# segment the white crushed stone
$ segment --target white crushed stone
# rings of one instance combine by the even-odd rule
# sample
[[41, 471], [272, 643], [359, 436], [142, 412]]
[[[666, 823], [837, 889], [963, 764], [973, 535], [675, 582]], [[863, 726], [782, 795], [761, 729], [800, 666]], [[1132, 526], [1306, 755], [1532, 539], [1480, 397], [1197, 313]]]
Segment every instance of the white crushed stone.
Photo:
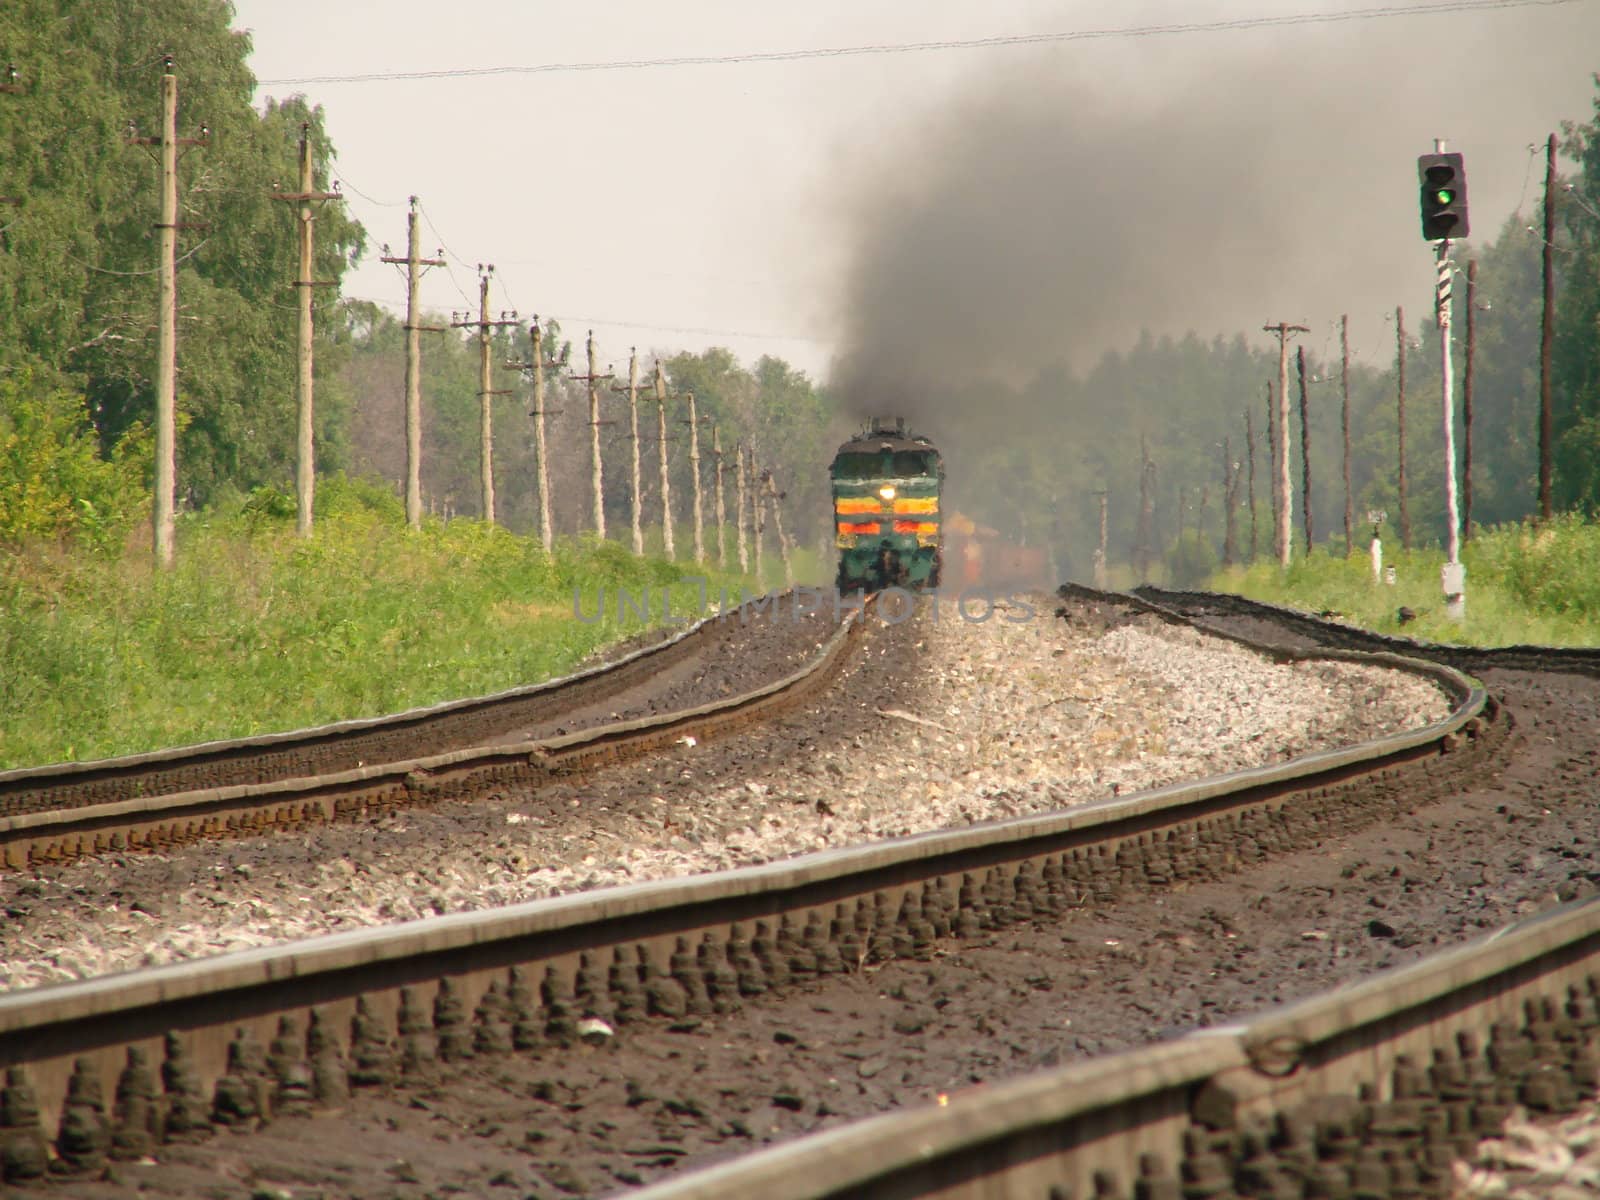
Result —
[[1590, 1200], [1600, 1192], [1600, 1110], [1592, 1104], [1555, 1124], [1534, 1124], [1520, 1108], [1507, 1121], [1500, 1137], [1481, 1140], [1474, 1161], [1453, 1163], [1453, 1196], [1460, 1198], [1520, 1200]]
[[[947, 606], [919, 627], [927, 667], [912, 694], [877, 710], [828, 693], [816, 707], [859, 731], [848, 751], [797, 755], [783, 770], [757, 778], [700, 780], [695, 758], [707, 750], [689, 743], [660, 766], [661, 789], [626, 812], [580, 797], [570, 807], [593, 817], [576, 828], [569, 817], [553, 823], [515, 802], [485, 803], [485, 836], [452, 839], [417, 868], [415, 845], [322, 859], [260, 879], [248, 867], [217, 863], [211, 883], [161, 896], [156, 915], [72, 898], [73, 872], [105, 870], [92, 862], [55, 873], [50, 896], [22, 920], [0, 924], [0, 990], [17, 989], [450, 912], [476, 910], [586, 889], [750, 865], [821, 849], [1052, 810], [1133, 791], [1267, 763], [1432, 723], [1448, 713], [1447, 697], [1434, 685], [1407, 672], [1341, 663], [1278, 664], [1232, 643], [1184, 628], [1142, 622], [1099, 634], [1055, 620], [1042, 597], [1031, 621], [1015, 606], [982, 623], [964, 622]], [[383, 828], [403, 834], [411, 816], [402, 812]], [[869, 642], [866, 653], [885, 653], [882, 642]]]

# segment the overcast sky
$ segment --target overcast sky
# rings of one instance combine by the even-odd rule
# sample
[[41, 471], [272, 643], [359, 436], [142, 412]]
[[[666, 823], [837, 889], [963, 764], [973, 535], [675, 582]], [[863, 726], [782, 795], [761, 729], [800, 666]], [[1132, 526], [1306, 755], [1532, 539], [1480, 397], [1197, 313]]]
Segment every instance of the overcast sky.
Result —
[[[423, 303], [440, 311], [476, 306], [475, 263], [497, 265], [493, 306], [556, 316], [575, 339], [593, 325], [606, 363], [640, 351], [727, 345], [747, 361], [772, 352], [822, 378], [857, 326], [862, 238], [884, 236], [884, 195], [915, 209], [920, 179], [949, 179], [935, 160], [1003, 95], [993, 137], [1006, 140], [1019, 109], [1072, 103], [1101, 114], [1113, 136], [1130, 114], [1161, 120], [1177, 147], [1187, 143], [1190, 110], [1226, 174], [1228, 114], [1249, 110], [1239, 135], [1285, 156], [1284, 173], [1240, 167], [1241, 208], [1291, 208], [1305, 198], [1318, 227], [1300, 235], [1282, 220], [1263, 221], [1260, 245], [1227, 226], [1226, 262], [1242, 262], [1237, 282], [1212, 252], [1201, 257], [1219, 298], [1149, 307], [1135, 291], [1115, 299], [1129, 310], [1094, 342], [1127, 343], [1143, 323], [1160, 332], [1228, 332], [1283, 318], [1309, 323], [1321, 351], [1341, 311], [1350, 311], [1356, 353], [1379, 360], [1388, 352], [1383, 314], [1402, 301], [1425, 312], [1432, 264], [1417, 227], [1415, 160], [1440, 135], [1467, 155], [1474, 232], [1488, 237], [1517, 206], [1537, 204], [1542, 166], [1528, 152], [1564, 119], [1590, 119], [1600, 58], [1600, 0], [1451, 14], [1075, 40], [1046, 44], [741, 63], [356, 82], [272, 83], [298, 77], [534, 66], [1000, 37], [1375, 9], [1377, 0], [902, 0], [810, 0], [802, 5], [740, 0], [599, 0], [587, 3], [407, 0], [235, 0], [236, 26], [252, 33], [259, 100], [301, 92], [325, 107], [344, 191], [374, 244], [345, 291], [404, 310], [401, 270], [375, 262], [380, 242], [404, 253], [406, 196], [421, 197], [423, 251], [443, 245], [452, 264], [425, 277]], [[1158, 171], [1141, 177], [1104, 157], [1053, 175], [1063, 228], [1074, 222], [1073, 192], [1173, 186]], [[973, 222], [1014, 220], [1005, 205], [986, 215], [980, 185], [965, 189]], [[1034, 205], [1016, 244], [1056, 237]], [[1321, 243], [1318, 255], [1288, 254], [1284, 238]], [[1187, 213], [1190, 239], [1207, 237], [1207, 213]], [[1025, 122], [1032, 138], [1051, 120], [1048, 107]], [[1080, 284], [1091, 293], [1106, 265], [1096, 262]], [[1208, 186], [1202, 203], [1228, 205], [1228, 196]]]

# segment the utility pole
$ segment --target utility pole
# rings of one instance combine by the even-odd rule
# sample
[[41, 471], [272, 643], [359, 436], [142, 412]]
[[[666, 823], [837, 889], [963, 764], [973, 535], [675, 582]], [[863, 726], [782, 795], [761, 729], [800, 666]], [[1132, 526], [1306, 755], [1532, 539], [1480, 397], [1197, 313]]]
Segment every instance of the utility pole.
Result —
[[1279, 511], [1282, 503], [1276, 467], [1278, 448], [1278, 430], [1276, 416], [1276, 406], [1271, 379], [1266, 383], [1267, 464], [1271, 486], [1271, 503], [1275, 530]]
[[737, 547], [741, 574], [747, 574], [749, 570], [749, 559], [745, 519], [747, 487], [746, 458], [743, 445], [737, 442], [734, 448], [736, 470], [736, 505]]
[[[162, 127], [159, 137], [130, 137], [130, 144], [160, 147], [161, 190], [158, 261], [159, 283], [155, 464], [156, 482], [153, 509], [153, 554], [159, 568], [171, 567], [174, 555], [176, 473], [175, 446], [177, 289], [176, 284], [176, 250], [178, 229], [190, 227], [179, 223], [177, 201], [177, 166], [179, 145], [207, 145], [207, 128], [202, 126], [200, 139], [178, 138], [176, 128], [177, 86], [172, 55], [163, 58], [161, 86]], [[8, 92], [20, 91], [14, 65], [8, 68]]]
[[1280, 567], [1285, 569], [1290, 565], [1291, 553], [1292, 498], [1288, 444], [1289, 408], [1287, 393], [1287, 341], [1289, 333], [1309, 331], [1308, 327], [1280, 322], [1264, 326], [1264, 331], [1277, 334], [1280, 344], [1278, 382], [1278, 401], [1277, 424], [1278, 431], [1276, 469], [1277, 485], [1281, 500], [1279, 510], [1275, 515], [1275, 543]]
[[1103, 489], [1093, 492], [1098, 501], [1098, 542], [1094, 560], [1094, 575], [1095, 587], [1104, 590], [1107, 585], [1108, 494], [1108, 490]]
[[298, 424], [297, 464], [297, 531], [301, 537], [310, 536], [313, 520], [314, 459], [313, 295], [315, 287], [337, 287], [336, 281], [317, 281], [313, 279], [314, 256], [314, 211], [311, 204], [344, 199], [339, 192], [314, 191], [313, 162], [308, 123], [302, 123], [299, 145], [299, 168], [298, 191], [289, 193], [275, 192], [269, 194], [272, 200], [298, 203], [299, 271], [294, 285], [298, 290], [297, 396]]
[[1225, 437], [1223, 445], [1223, 499], [1225, 514], [1224, 528], [1223, 566], [1230, 567], [1234, 565], [1237, 557], [1236, 496], [1238, 470], [1231, 456], [1231, 438]]
[[1552, 375], [1552, 354], [1554, 331], [1554, 290], [1553, 257], [1557, 138], [1553, 133], [1548, 136], [1546, 148], [1546, 174], [1543, 210], [1542, 309], [1540, 355], [1539, 491], [1540, 523], [1547, 523], [1552, 519], [1553, 427]]
[[1148, 582], [1151, 557], [1154, 539], [1153, 518], [1154, 494], [1154, 468], [1148, 454], [1146, 434], [1140, 433], [1140, 476], [1139, 511], [1135, 544], [1133, 554], [1133, 565], [1140, 582]]
[[1407, 350], [1403, 307], [1396, 306], [1397, 337], [1398, 417], [1398, 500], [1402, 546], [1408, 553], [1411, 545], [1411, 531], [1408, 506], [1406, 403], [1406, 360]]
[[662, 512], [662, 521], [665, 557], [670, 561], [675, 560], [675, 549], [672, 508], [670, 500], [670, 480], [666, 412], [667, 395], [665, 379], [658, 359], [654, 365], [654, 392], [657, 409], [659, 470]]
[[441, 249], [433, 259], [421, 259], [418, 255], [418, 198], [413, 195], [409, 199], [407, 256], [403, 258], [391, 256], [386, 245], [379, 261], [391, 264], [404, 264], [407, 269], [407, 352], [405, 377], [406, 397], [405, 418], [407, 453], [406, 506], [408, 526], [413, 529], [420, 529], [422, 512], [420, 471], [421, 457], [421, 398], [420, 331], [443, 332], [445, 327], [420, 325], [419, 286], [422, 268], [445, 265]]
[[1245, 415], [1248, 470], [1248, 499], [1250, 514], [1250, 540], [1249, 561], [1253, 563], [1257, 554], [1257, 521], [1255, 487], [1255, 436], [1253, 426], [1252, 412], [1247, 408]]
[[715, 514], [717, 526], [717, 560], [719, 568], [726, 569], [724, 478], [723, 454], [720, 443], [720, 432], [717, 424], [712, 422], [712, 452], [715, 464]]
[[604, 501], [604, 482], [600, 432], [602, 424], [599, 407], [599, 384], [613, 377], [611, 373], [600, 375], [597, 370], [595, 344], [592, 329], [586, 340], [587, 360], [587, 375], [572, 377], [574, 381], [587, 383], [591, 440], [591, 468], [594, 527], [599, 538], [604, 540], [606, 536]]
[[491, 389], [491, 329], [519, 324], [516, 313], [501, 313], [501, 320], [491, 320], [489, 313], [489, 284], [495, 266], [479, 264], [480, 306], [478, 319], [472, 321], [470, 312], [462, 312], [457, 319], [452, 319], [452, 328], [477, 328], [480, 351], [480, 475], [481, 509], [484, 521], [492, 525], [495, 521], [495, 498], [493, 477], [492, 396], [509, 394], [509, 389]]
[[539, 319], [535, 314], [530, 327], [532, 362], [509, 362], [505, 364], [508, 368], [533, 372], [534, 409], [529, 413], [535, 420], [535, 444], [537, 460], [538, 500], [541, 540], [546, 552], [553, 547], [553, 529], [545, 423], [546, 412], [558, 412], [562, 410], [547, 410], [545, 404], [544, 371], [548, 368], [561, 369], [567, 363], [564, 355], [560, 360], [544, 356], [542, 331]]
[[636, 347], [630, 347], [629, 380], [626, 392], [629, 400], [631, 453], [631, 525], [633, 553], [642, 556], [644, 552], [642, 517], [642, 495], [641, 452], [638, 422], [638, 368]]
[[1309, 557], [1314, 540], [1311, 485], [1311, 453], [1305, 359], [1303, 347], [1297, 347], [1297, 360], [1299, 409], [1301, 433], [1304, 535], [1306, 553]]
[[784, 569], [786, 586], [793, 588], [795, 581], [790, 550], [781, 519], [780, 501], [784, 494], [777, 491], [772, 472], [767, 470], [763, 472], [763, 479]]
[[1475, 258], [1469, 262], [1467, 277], [1465, 359], [1463, 382], [1463, 438], [1462, 540], [1470, 541], [1472, 536], [1471, 508], [1472, 504], [1472, 434], [1474, 381], [1476, 288], [1478, 262]]
[[1344, 521], [1346, 558], [1353, 554], [1353, 498], [1351, 478], [1348, 318], [1348, 314], [1341, 316], [1341, 369], [1343, 464], [1343, 475], [1345, 500]]
[[745, 450], [745, 468], [751, 482], [751, 522], [753, 541], [753, 564], [755, 576], [760, 583], [763, 578], [763, 564], [761, 504], [759, 478], [756, 473], [753, 449], [746, 445]]
[[691, 477], [693, 486], [693, 530], [694, 560], [698, 563], [704, 563], [703, 510], [696, 397], [693, 391], [685, 392], [688, 409], [687, 423], [689, 428]]

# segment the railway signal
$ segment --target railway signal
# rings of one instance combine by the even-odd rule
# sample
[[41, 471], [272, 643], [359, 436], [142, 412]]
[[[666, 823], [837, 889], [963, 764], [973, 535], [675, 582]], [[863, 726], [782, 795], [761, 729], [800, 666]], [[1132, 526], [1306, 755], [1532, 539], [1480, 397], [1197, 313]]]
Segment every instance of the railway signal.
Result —
[[1452, 283], [1451, 240], [1468, 235], [1466, 182], [1462, 154], [1446, 152], [1444, 140], [1435, 140], [1435, 153], [1418, 156], [1418, 168], [1421, 185], [1421, 217], [1424, 238], [1436, 243], [1436, 281], [1435, 310], [1440, 340], [1446, 518], [1446, 560], [1441, 570], [1441, 585], [1447, 617], [1459, 621], [1465, 617], [1465, 570], [1459, 559], [1459, 515], [1456, 478], [1451, 351]]
[[1420, 201], [1423, 238], [1430, 241], [1466, 237], [1469, 231], [1466, 182], [1462, 153], [1439, 153], [1418, 156], [1418, 170], [1421, 190]]

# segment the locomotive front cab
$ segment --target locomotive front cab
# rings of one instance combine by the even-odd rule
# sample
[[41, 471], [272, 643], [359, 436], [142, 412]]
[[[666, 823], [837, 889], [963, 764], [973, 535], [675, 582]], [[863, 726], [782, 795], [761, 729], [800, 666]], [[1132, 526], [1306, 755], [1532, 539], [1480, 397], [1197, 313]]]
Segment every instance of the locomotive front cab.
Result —
[[938, 587], [941, 567], [941, 521], [939, 503], [943, 473], [941, 455], [927, 438], [909, 436], [902, 419], [876, 419], [866, 433], [840, 447], [830, 470], [839, 563], [836, 584], [840, 591], [875, 591], [892, 586], [919, 589]]

